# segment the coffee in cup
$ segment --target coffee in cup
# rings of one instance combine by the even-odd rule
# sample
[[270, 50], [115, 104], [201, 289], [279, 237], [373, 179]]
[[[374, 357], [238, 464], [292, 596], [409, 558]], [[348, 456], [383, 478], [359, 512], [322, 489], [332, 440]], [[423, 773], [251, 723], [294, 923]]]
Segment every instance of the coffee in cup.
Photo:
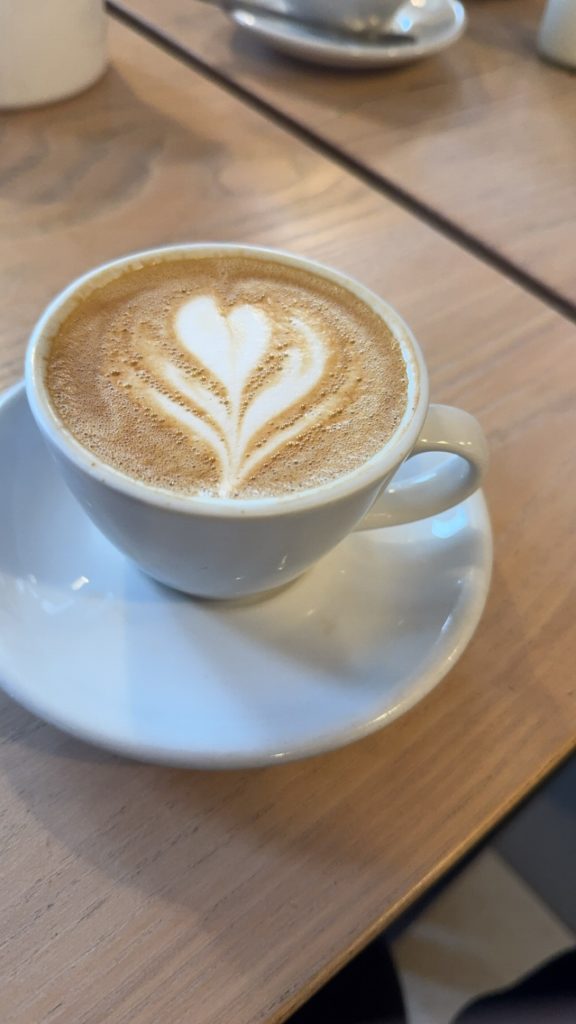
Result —
[[293, 494], [330, 482], [357, 468], [386, 444], [398, 426], [407, 407], [407, 371], [400, 347], [390, 327], [360, 298], [337, 283], [308, 270], [245, 254], [231, 253], [135, 263], [79, 295], [53, 337], [46, 355], [46, 381], [51, 404], [65, 428], [90, 452], [105, 463], [148, 485], [183, 495], [249, 499]]

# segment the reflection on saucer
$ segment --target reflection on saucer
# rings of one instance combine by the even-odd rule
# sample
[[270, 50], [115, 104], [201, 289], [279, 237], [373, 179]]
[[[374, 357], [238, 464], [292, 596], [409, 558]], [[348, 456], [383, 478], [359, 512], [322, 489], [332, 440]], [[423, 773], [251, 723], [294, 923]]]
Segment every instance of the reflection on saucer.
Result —
[[276, 50], [302, 60], [333, 67], [366, 69], [387, 67], [430, 56], [448, 47], [459, 39], [466, 27], [466, 15], [463, 5], [457, 0], [406, 0], [390, 22], [390, 32], [407, 33], [415, 37], [415, 42], [377, 43], [354, 40], [343, 42], [331, 35], [329, 29], [324, 33], [293, 21], [288, 21], [244, 11], [239, 0], [238, 6], [230, 15], [237, 26], [248, 31]]

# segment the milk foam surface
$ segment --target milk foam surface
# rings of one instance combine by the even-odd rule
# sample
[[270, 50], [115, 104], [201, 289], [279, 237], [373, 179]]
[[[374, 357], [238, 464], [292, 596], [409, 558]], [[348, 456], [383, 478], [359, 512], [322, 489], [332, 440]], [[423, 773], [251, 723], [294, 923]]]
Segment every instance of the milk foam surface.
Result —
[[51, 342], [46, 380], [53, 407], [65, 425], [83, 445], [107, 463], [147, 483], [179, 493], [247, 498], [286, 494], [312, 487], [350, 471], [374, 454], [391, 436], [407, 405], [407, 381], [403, 358], [393, 334], [372, 310], [345, 289], [313, 273], [256, 257], [224, 255], [143, 263], [81, 296]]

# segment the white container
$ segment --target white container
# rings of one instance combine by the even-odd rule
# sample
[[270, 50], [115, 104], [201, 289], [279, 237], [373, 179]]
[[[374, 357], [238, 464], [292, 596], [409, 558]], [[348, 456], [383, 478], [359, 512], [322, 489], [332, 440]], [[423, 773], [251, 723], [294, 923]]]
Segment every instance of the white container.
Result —
[[105, 37], [105, 15], [103, 0], [0, 0], [0, 108], [13, 108], [33, 106], [47, 103], [71, 96], [93, 84], [104, 71], [106, 62]]
[[549, 0], [540, 27], [538, 41], [540, 53], [545, 57], [555, 62], [571, 67], [576, 67], [576, 0]]
[[[470, 414], [452, 407], [429, 405], [426, 367], [420, 348], [406, 324], [387, 303], [347, 276], [307, 259], [272, 250], [222, 243], [173, 246], [125, 257], [86, 274], [54, 299], [32, 332], [26, 364], [27, 393], [33, 415], [61, 467], [67, 483], [94, 522], [113, 543], [158, 581], [188, 593], [209, 598], [235, 598], [272, 589], [293, 580], [355, 529], [368, 529], [408, 522], [436, 514], [460, 503], [479, 486], [487, 465], [487, 444], [480, 426]], [[359, 467], [328, 482], [293, 494], [247, 499], [177, 495], [146, 484], [101, 462], [67, 431], [52, 408], [45, 381], [45, 356], [54, 333], [76, 298], [133, 265], [148, 260], [173, 260], [201, 254], [215, 256], [232, 252], [293, 266], [331, 280], [356, 295], [378, 314], [394, 334], [405, 361], [408, 389], [406, 410], [392, 437], [378, 452]], [[421, 477], [385, 490], [407, 456], [437, 451], [461, 457], [442, 460]]]

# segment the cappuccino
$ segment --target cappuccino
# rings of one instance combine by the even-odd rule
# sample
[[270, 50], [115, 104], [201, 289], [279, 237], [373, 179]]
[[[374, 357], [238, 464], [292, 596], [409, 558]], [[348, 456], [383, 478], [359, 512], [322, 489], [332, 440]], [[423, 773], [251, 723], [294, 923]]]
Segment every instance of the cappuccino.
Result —
[[184, 495], [249, 499], [293, 494], [335, 480], [366, 462], [390, 440], [407, 407], [408, 382], [400, 345], [380, 316], [350, 290], [310, 270], [246, 253], [149, 258], [127, 266], [78, 295], [51, 339], [45, 371], [50, 402], [62, 424], [84, 448], [108, 465], [152, 487]]

